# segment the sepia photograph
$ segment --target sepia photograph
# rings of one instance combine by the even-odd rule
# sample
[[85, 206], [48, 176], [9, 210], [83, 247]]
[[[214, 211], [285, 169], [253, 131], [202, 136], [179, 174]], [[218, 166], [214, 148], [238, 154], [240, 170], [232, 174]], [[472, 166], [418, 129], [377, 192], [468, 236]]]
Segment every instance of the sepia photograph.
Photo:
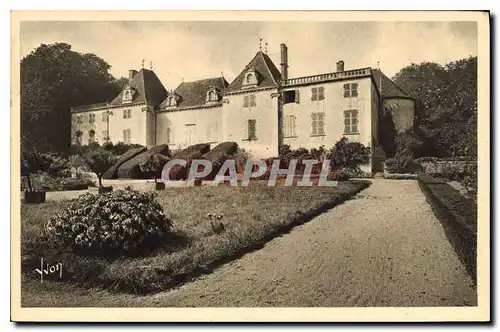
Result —
[[489, 321], [490, 304], [490, 166], [489, 12], [478, 12], [21, 12], [12, 12], [11, 267], [12, 321]]

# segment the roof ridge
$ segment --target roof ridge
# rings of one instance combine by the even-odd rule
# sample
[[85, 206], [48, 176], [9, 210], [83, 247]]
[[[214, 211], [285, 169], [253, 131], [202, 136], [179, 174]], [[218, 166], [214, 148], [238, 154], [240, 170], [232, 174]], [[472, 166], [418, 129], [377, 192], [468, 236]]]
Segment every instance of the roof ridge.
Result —
[[270, 59], [267, 55], [267, 53], [265, 58], [264, 55], [264, 53], [261, 51], [257, 52], [260, 53], [266, 67], [272, 79], [276, 85], [280, 85], [279, 84], [274, 77], [274, 75], [268, 65], [266, 57], [270, 60]]

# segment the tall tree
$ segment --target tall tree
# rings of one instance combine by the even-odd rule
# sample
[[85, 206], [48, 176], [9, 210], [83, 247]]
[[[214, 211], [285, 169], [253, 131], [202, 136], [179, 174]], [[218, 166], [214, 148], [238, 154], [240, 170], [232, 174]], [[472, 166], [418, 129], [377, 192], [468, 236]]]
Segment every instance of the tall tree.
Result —
[[393, 78], [395, 82], [416, 99], [415, 108], [416, 117], [415, 121], [416, 131], [422, 139], [424, 144], [422, 148], [426, 155], [444, 156], [465, 155], [475, 156], [477, 152], [476, 144], [477, 138], [477, 57], [471, 57], [448, 63], [444, 67], [435, 63], [425, 62], [419, 65], [413, 64], [404, 68]]
[[121, 88], [119, 82], [109, 73], [110, 65], [94, 54], [83, 54], [72, 50], [70, 45], [63, 43], [57, 43], [49, 45], [43, 44], [21, 60], [21, 131], [23, 139], [29, 139], [41, 150], [64, 151], [70, 143], [71, 120], [70, 107], [78, 105], [108, 101], [118, 94]]

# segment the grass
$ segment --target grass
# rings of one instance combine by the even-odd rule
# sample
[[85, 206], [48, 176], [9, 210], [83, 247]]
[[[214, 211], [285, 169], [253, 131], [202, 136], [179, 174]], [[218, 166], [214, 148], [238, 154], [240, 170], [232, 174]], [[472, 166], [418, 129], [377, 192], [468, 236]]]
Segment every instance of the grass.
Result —
[[[107, 258], [92, 256], [79, 256], [70, 251], [52, 247], [43, 238], [44, 225], [49, 218], [65, 206], [66, 202], [49, 202], [39, 205], [21, 205], [23, 291], [36, 291], [33, 281], [39, 281], [39, 275], [34, 270], [40, 267], [40, 258], [52, 263], [62, 262], [64, 270], [63, 281], [88, 287], [96, 287], [113, 291], [140, 294], [152, 293], [172, 288], [210, 271], [224, 263], [239, 257], [245, 253], [262, 247], [267, 241], [288, 231], [292, 228], [337, 205], [368, 186], [366, 181], [340, 182], [338, 187], [331, 188], [311, 187], [269, 187], [257, 184], [246, 187], [232, 187], [223, 185], [216, 187], [197, 187], [170, 189], [160, 192], [157, 198], [168, 217], [173, 220], [175, 235], [172, 242], [145, 257], [125, 257]], [[208, 217], [208, 213], [223, 214], [224, 231], [218, 233], [214, 230]]]

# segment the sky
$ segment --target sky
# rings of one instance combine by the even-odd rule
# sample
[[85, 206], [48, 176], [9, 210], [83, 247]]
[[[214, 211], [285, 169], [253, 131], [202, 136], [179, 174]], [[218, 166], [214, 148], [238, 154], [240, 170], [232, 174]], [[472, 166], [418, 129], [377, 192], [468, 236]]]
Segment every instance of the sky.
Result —
[[21, 59], [42, 44], [61, 42], [71, 44], [73, 50], [84, 53], [94, 53], [111, 65], [111, 73], [116, 77], [127, 77], [129, 68], [139, 70], [143, 59], [145, 68], [150, 69], [150, 65], [168, 90], [175, 89], [181, 82], [213, 77], [224, 76], [230, 83], [249, 62], [259, 49], [259, 38], [263, 39], [261, 50], [265, 51], [264, 42], [268, 42], [268, 54], [279, 69], [280, 59], [280, 43], [288, 45], [289, 78], [332, 72], [336, 71], [336, 61], [344, 60], [346, 70], [367, 67], [380, 67], [390, 78], [406, 65], [430, 61], [442, 64], [477, 54], [477, 27], [475, 22], [257, 22], [241, 21], [227, 22], [186, 22], [118, 21], [101, 22], [79, 21], [56, 21], [28, 22], [21, 23]]

